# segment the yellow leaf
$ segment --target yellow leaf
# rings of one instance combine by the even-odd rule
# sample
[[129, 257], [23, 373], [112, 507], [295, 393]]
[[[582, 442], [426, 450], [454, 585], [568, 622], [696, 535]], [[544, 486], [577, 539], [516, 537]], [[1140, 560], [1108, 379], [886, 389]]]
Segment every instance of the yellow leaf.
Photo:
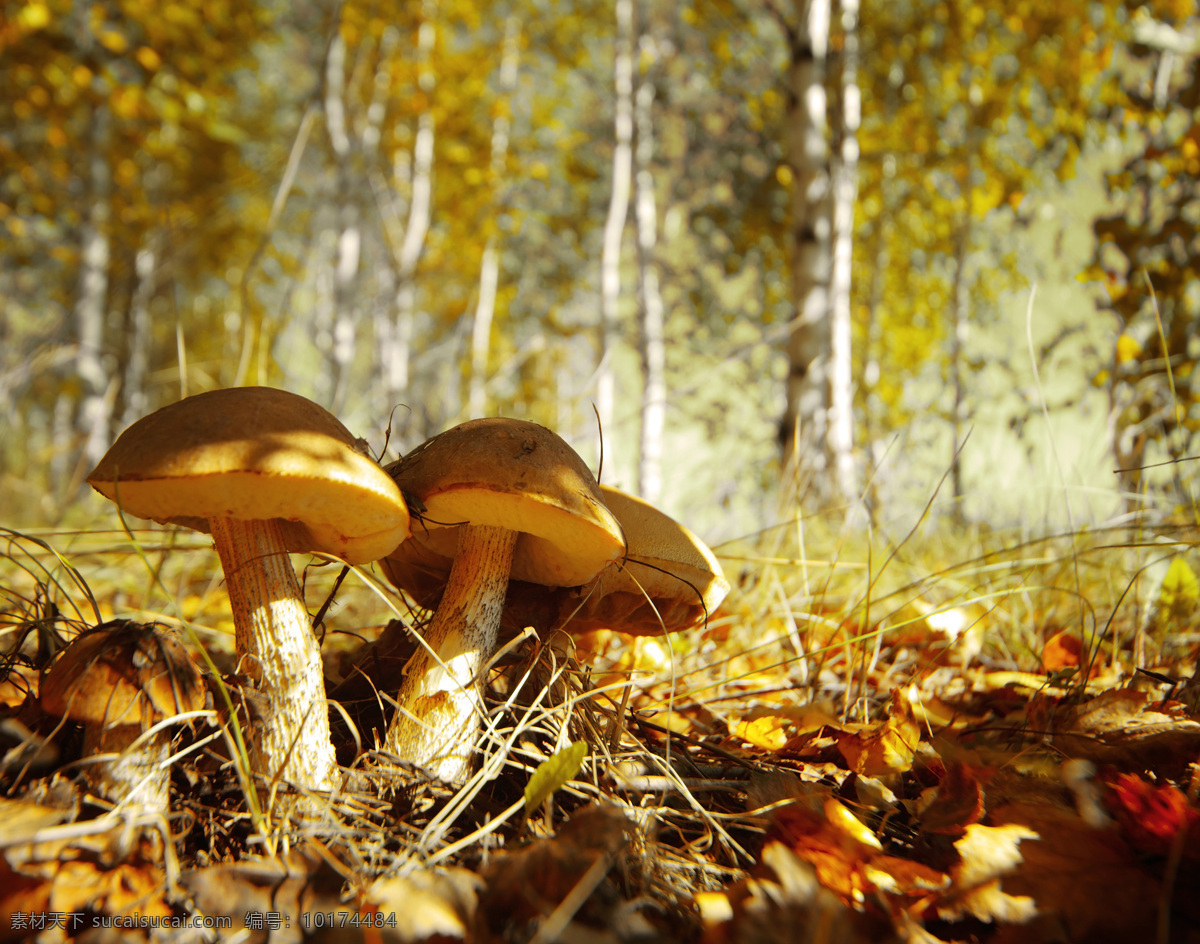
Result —
[[739, 719], [734, 726], [734, 734], [753, 745], [768, 750], [777, 751], [782, 749], [791, 738], [828, 726], [833, 727], [837, 725], [837, 720], [818, 708], [782, 705], [784, 706], [755, 708]]
[[158, 53], [153, 49], [147, 46], [142, 46], [135, 52], [135, 57], [142, 66], [148, 71], [156, 71], [161, 67], [162, 61]]
[[757, 747], [773, 751], [781, 750], [789, 739], [788, 729], [791, 723], [789, 719], [767, 715], [749, 720], [740, 720], [735, 727], [735, 735]]
[[527, 814], [535, 809], [577, 774], [587, 755], [587, 744], [583, 741], [577, 741], [540, 764], [531, 777], [525, 791], [525, 808]]
[[101, 31], [97, 38], [102, 45], [114, 53], [119, 55], [124, 53], [128, 47], [128, 43], [124, 35], [118, 31], [109, 29]]
[[1194, 611], [1200, 598], [1200, 583], [1183, 556], [1177, 556], [1172, 562], [1163, 580], [1159, 593], [1158, 605], [1160, 613], [1182, 618]]
[[16, 19], [17, 24], [25, 30], [31, 32], [45, 28], [51, 21], [51, 13], [48, 7], [42, 3], [30, 3], [21, 10]]
[[824, 811], [827, 819], [832, 825], [849, 839], [858, 844], [877, 851], [882, 851], [882, 845], [873, 832], [869, 829], [848, 809], [837, 799], [831, 796], [824, 801]]
[[951, 871], [956, 895], [938, 906], [938, 914], [953, 921], [972, 916], [984, 921], [1002, 920], [1011, 923], [1025, 923], [1036, 913], [1036, 904], [1031, 897], [1008, 895], [1000, 889], [1000, 878], [1018, 867], [1024, 859], [1018, 847], [1022, 840], [1037, 840], [1040, 834], [1026, 826], [1013, 824], [991, 827], [977, 824], [967, 826], [966, 834], [954, 844], [962, 860]]
[[1116, 360], [1118, 364], [1124, 364], [1134, 360], [1140, 355], [1143, 349], [1141, 344], [1133, 337], [1126, 333], [1122, 333], [1117, 340], [1116, 349]]

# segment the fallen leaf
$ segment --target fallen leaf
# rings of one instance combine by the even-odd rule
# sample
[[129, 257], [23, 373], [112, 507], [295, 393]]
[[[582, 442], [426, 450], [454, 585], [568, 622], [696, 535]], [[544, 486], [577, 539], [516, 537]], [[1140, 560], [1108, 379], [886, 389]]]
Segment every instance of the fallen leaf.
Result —
[[945, 773], [937, 786], [930, 791], [928, 801], [923, 795], [920, 810], [920, 827], [923, 832], [953, 835], [962, 834], [970, 826], [983, 818], [985, 807], [984, 785], [991, 777], [991, 770], [978, 768], [961, 763], [954, 762], [946, 765]]
[[532, 774], [524, 792], [526, 815], [537, 808], [578, 773], [588, 753], [587, 744], [583, 741], [576, 741], [541, 763]]
[[[429, 940], [465, 940], [469, 937], [482, 880], [474, 873], [459, 867], [435, 870], [418, 867], [406, 874], [384, 877], [377, 880], [366, 890], [361, 911], [382, 915], [387, 921], [387, 939], [407, 944]], [[389, 924], [393, 916], [397, 919], [394, 927]]]
[[1069, 808], [1044, 802], [1015, 802], [990, 811], [988, 819], [993, 826], [1014, 826], [1034, 831], [1037, 837], [1020, 841], [1021, 862], [1002, 879], [1006, 894], [1032, 899], [1040, 917], [1059, 929], [1054, 940], [1103, 944], [1146, 940], [1147, 930], [1154, 927], [1159, 897], [1159, 882], [1142, 869], [1134, 853], [1115, 829], [1092, 829]]
[[1200, 829], [1196, 828], [1200, 812], [1189, 806], [1186, 795], [1172, 784], [1152, 784], [1133, 774], [1118, 774], [1109, 781], [1109, 806], [1122, 829], [1124, 835], [1134, 849], [1150, 855], [1165, 856], [1169, 854], [1180, 833], [1184, 833], [1181, 850], [1192, 859], [1200, 858]]
[[585, 919], [593, 910], [600, 915], [611, 913], [620, 893], [607, 874], [631, 836], [632, 824], [618, 806], [596, 805], [579, 810], [558, 831], [554, 838], [537, 841], [520, 850], [497, 855], [482, 872], [484, 884], [476, 914], [487, 933], [505, 940], [524, 938], [529, 925], [550, 915], [587, 875], [596, 869], [596, 885], [579, 905]]
[[822, 710], [808, 706], [776, 706], [772, 707], [756, 707], [735, 720], [732, 726], [733, 734], [754, 746], [773, 751], [781, 751], [792, 738], [819, 730], [823, 727], [837, 728], [836, 719]]
[[812, 865], [781, 842], [769, 841], [763, 848], [760, 861], [751, 875], [722, 892], [696, 895], [704, 931], [702, 944], [782, 944], [810, 940], [854, 942], [882, 939], [887, 924], [881, 917], [862, 914], [850, 909], [820, 882]]
[[1080, 665], [1082, 649], [1082, 643], [1080, 639], [1068, 631], [1062, 631], [1053, 635], [1044, 643], [1041, 657], [1043, 669], [1048, 673], [1052, 673], [1070, 669], [1077, 669]]
[[111, 916], [134, 916], [163, 918], [173, 912], [163, 898], [165, 878], [160, 867], [146, 862], [121, 863], [109, 866], [89, 861], [62, 862], [54, 877], [50, 890], [49, 907], [54, 912], [79, 913], [88, 910]]
[[920, 740], [920, 729], [914, 718], [911, 706], [900, 689], [892, 691], [892, 699], [888, 718], [868, 734], [845, 732], [838, 737], [838, 747], [852, 770], [865, 776], [875, 777], [890, 773], [902, 773], [911, 769], [917, 746]]

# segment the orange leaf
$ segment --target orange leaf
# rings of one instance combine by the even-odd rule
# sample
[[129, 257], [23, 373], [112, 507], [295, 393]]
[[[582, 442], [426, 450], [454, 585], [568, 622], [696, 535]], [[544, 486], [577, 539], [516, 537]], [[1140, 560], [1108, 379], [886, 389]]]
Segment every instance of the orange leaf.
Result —
[[1051, 673], [1066, 669], [1079, 668], [1082, 649], [1082, 644], [1079, 638], [1066, 631], [1061, 631], [1053, 636], [1044, 644], [1042, 656], [1042, 663], [1046, 673]]
[[920, 729], [914, 718], [911, 706], [900, 689], [892, 692], [892, 702], [888, 719], [869, 734], [844, 734], [838, 736], [838, 747], [852, 769], [861, 775], [875, 777], [909, 770], [912, 766], [916, 748], [920, 739]]
[[1184, 849], [1190, 858], [1200, 856], [1200, 831], [1193, 828], [1200, 817], [1200, 812], [1188, 806], [1186, 794], [1170, 784], [1151, 784], [1132, 774], [1118, 774], [1110, 785], [1110, 805], [1130, 844], [1140, 852], [1156, 855], [1168, 855], [1179, 831], [1187, 832]]
[[921, 828], [924, 832], [955, 835], [963, 833], [967, 827], [980, 821], [985, 811], [983, 786], [991, 776], [991, 771], [969, 767], [961, 763], [954, 762], [947, 765], [945, 776], [934, 790], [932, 800], [921, 813]]

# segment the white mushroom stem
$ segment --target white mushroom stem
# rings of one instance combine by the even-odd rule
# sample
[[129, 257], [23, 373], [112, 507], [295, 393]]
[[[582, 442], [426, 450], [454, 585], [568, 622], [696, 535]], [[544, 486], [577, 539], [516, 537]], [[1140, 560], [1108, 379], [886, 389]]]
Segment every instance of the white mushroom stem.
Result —
[[320, 651], [279, 526], [274, 520], [211, 519], [209, 523], [226, 581], [234, 619], [240, 670], [255, 680], [262, 703], [258, 717], [250, 719], [248, 739], [255, 769], [270, 781], [277, 777], [313, 789], [331, 789], [336, 761], [331, 739]]
[[141, 807], [148, 811], [165, 814], [169, 811], [169, 774], [163, 763], [169, 755], [170, 734], [162, 731], [145, 740], [135, 748], [129, 749], [143, 733], [140, 725], [123, 725], [106, 727], [101, 721], [85, 724], [83, 750], [84, 758], [99, 754], [115, 754], [119, 756], [85, 765], [84, 776], [90, 788], [100, 796], [135, 809]]
[[502, 528], [465, 525], [459, 528], [457, 548], [442, 601], [425, 635], [428, 646], [419, 648], [405, 667], [405, 676], [397, 700], [399, 706], [386, 735], [385, 748], [406, 760], [414, 762], [439, 779], [456, 784], [464, 782], [469, 775], [483, 715], [479, 673], [496, 648], [500, 621], [518, 532]]

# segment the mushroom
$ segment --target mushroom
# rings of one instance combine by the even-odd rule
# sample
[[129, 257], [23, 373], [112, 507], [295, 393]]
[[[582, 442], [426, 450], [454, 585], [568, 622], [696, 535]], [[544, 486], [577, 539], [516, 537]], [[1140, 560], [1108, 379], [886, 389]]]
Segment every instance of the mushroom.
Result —
[[249, 387], [210, 391], [181, 400], [133, 423], [88, 476], [89, 484], [134, 516], [210, 532], [221, 562], [231, 602], [239, 661], [260, 695], [260, 714], [249, 727], [252, 763], [269, 781], [279, 777], [316, 790], [332, 788], [336, 762], [331, 742], [320, 650], [287, 552], [319, 552], [356, 564], [376, 560], [394, 549], [408, 534], [408, 511], [398, 487], [335, 417], [304, 397], [271, 388]]
[[507, 418], [470, 420], [427, 441], [388, 469], [406, 496], [421, 506], [421, 519], [408, 540], [451, 562], [441, 602], [425, 634], [425, 643], [406, 664], [396, 710], [387, 733], [384, 747], [448, 783], [461, 783], [468, 775], [482, 711], [478, 675], [495, 648], [509, 577], [550, 587], [579, 587], [625, 551], [620, 525], [602, 501], [596, 481], [582, 459], [558, 436], [542, 426]]
[[104, 798], [165, 813], [168, 809], [169, 775], [165, 762], [169, 754], [171, 733], [159, 731], [133, 746], [148, 728], [173, 715], [205, 708], [206, 691], [199, 671], [174, 631], [156, 625], [117, 620], [80, 632], [47, 673], [40, 686], [40, 703], [44, 713], [84, 723], [83, 756], [115, 752], [116, 759], [87, 765], [84, 775], [91, 789]]
[[[502, 621], [501, 639], [531, 625], [541, 631], [562, 629], [574, 635], [606, 628], [631, 635], [656, 635], [689, 629], [701, 624], [726, 597], [730, 587], [714, 554], [693, 532], [645, 501], [606, 485], [599, 485], [602, 497], [622, 528], [628, 548], [620, 566], [607, 566], [583, 587], [553, 590], [516, 579], [510, 583]], [[433, 610], [441, 601], [452, 561], [420, 541], [408, 540], [379, 563], [386, 577], [420, 606]]]
[[607, 628], [630, 635], [656, 635], [690, 629], [703, 624], [722, 602], [730, 589], [716, 556], [696, 534], [649, 503], [610, 486], [601, 485], [601, 493], [626, 534], [627, 552], [620, 568], [608, 567], [572, 598], [565, 600], [560, 610], [560, 618], [572, 634]]

